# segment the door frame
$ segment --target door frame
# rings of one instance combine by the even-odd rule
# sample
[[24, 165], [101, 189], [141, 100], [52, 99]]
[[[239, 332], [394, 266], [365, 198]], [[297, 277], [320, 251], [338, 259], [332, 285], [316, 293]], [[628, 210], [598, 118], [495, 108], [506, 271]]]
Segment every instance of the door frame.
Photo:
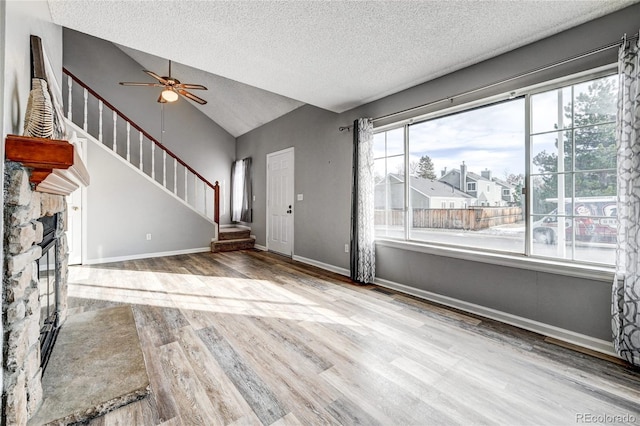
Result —
[[[88, 201], [88, 190], [87, 186], [81, 185], [78, 189], [80, 192], [80, 225], [77, 229], [80, 233], [80, 265], [84, 264], [85, 259], [87, 259], [88, 243], [87, 245], [88, 237], [88, 213], [87, 209]], [[74, 144], [79, 155], [86, 165], [88, 165], [88, 142], [86, 138], [77, 138]], [[65, 202], [68, 210], [69, 206], [65, 196]], [[68, 230], [67, 232], [66, 238], [71, 238]]]
[[291, 192], [294, 207], [291, 222], [291, 253], [290, 255], [293, 259], [294, 251], [295, 207], [295, 152], [294, 147], [290, 147], [281, 150], [269, 153], [266, 156], [266, 234], [266, 247], [269, 252], [269, 231], [270, 225], [269, 221], [270, 215], [270, 195], [269, 191], [270, 173], [269, 162], [271, 157], [291, 152], [292, 156], [291, 169], [292, 179]]

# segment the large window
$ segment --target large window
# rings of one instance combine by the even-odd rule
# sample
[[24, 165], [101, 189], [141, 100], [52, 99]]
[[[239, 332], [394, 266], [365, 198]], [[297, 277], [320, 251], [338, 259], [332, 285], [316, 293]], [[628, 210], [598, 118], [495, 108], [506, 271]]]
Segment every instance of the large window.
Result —
[[610, 76], [542, 93], [531, 96], [531, 169], [533, 254], [543, 256], [582, 261], [614, 264], [616, 233], [616, 154], [615, 131], [617, 88], [617, 77]]
[[376, 180], [375, 203], [377, 236], [432, 244], [588, 263], [613, 264], [615, 248], [616, 206], [615, 102], [617, 93], [617, 77], [609, 76], [570, 81], [552, 90], [540, 89], [488, 104], [384, 128], [375, 134]]
[[404, 237], [404, 218], [405, 194], [404, 190], [405, 160], [405, 141], [403, 128], [396, 129], [374, 135], [374, 148], [375, 210], [376, 236]]

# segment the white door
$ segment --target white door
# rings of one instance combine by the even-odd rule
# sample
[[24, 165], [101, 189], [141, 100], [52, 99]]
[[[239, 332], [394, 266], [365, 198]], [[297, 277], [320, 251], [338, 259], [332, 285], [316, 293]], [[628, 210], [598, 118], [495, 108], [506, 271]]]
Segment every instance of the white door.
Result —
[[294, 198], [294, 148], [289, 148], [284, 150], [273, 153], [267, 155], [267, 250], [290, 256], [293, 252]]
[[80, 188], [67, 196], [67, 240], [69, 252], [69, 258], [68, 260], [70, 265], [77, 264], [81, 264], [82, 260], [82, 214], [81, 210], [82, 202], [82, 189]]

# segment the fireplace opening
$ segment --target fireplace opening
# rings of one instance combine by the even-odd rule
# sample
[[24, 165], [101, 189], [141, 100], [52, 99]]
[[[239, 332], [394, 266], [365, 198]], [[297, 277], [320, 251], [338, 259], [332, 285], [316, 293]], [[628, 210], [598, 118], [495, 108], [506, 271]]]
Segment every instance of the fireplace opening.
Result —
[[56, 215], [43, 217], [38, 220], [43, 223], [43, 239], [40, 245], [42, 248], [42, 256], [37, 260], [38, 284], [40, 299], [41, 312], [40, 319], [40, 335], [41, 363], [42, 371], [44, 372], [56, 339], [59, 327], [58, 305], [59, 293], [59, 274], [57, 266], [60, 263], [57, 257], [58, 249], [58, 239], [56, 236], [56, 232], [58, 220], [58, 214], [54, 214]]

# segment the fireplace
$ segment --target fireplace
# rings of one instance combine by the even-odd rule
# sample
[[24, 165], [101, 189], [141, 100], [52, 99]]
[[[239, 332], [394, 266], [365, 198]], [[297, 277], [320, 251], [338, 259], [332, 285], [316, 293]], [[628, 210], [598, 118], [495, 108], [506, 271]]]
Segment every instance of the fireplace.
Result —
[[24, 424], [37, 410], [43, 401], [42, 373], [55, 342], [58, 329], [64, 323], [67, 313], [67, 277], [68, 251], [65, 233], [66, 213], [66, 201], [64, 195], [34, 191], [30, 181], [33, 171], [13, 161], [5, 161], [4, 204], [4, 223], [3, 294], [2, 321], [5, 335], [3, 353], [3, 414], [7, 424]]
[[59, 246], [56, 231], [58, 225], [59, 213], [49, 216], [45, 216], [39, 219], [43, 226], [43, 238], [41, 243], [39, 244], [42, 249], [42, 256], [36, 261], [37, 265], [37, 278], [40, 303], [40, 362], [43, 373], [45, 369], [56, 339], [60, 323], [58, 310], [59, 306], [58, 300], [60, 296], [59, 285], [59, 277], [57, 265], [59, 265], [58, 252]]

